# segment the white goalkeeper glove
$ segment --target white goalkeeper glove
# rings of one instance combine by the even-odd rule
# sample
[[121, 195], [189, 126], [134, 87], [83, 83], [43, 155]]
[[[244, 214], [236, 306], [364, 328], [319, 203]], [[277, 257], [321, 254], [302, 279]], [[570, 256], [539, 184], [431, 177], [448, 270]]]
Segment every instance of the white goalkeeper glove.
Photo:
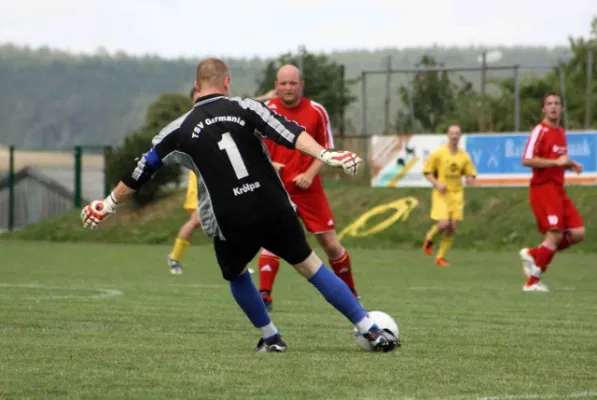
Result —
[[352, 175], [356, 175], [357, 172], [360, 165], [361, 159], [354, 153], [347, 151], [336, 151], [322, 150], [319, 155], [319, 159], [329, 165], [333, 167], [342, 167], [347, 174]]
[[81, 218], [84, 228], [96, 229], [100, 223], [108, 218], [116, 212], [117, 203], [113, 195], [111, 193], [107, 198], [102, 201], [94, 201], [82, 209]]

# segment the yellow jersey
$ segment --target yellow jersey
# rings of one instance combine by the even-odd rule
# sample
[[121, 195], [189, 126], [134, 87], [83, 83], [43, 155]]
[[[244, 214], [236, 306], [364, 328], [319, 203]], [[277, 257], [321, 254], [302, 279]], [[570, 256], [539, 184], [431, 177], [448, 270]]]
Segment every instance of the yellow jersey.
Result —
[[423, 174], [433, 174], [436, 178], [438, 182], [445, 184], [448, 192], [458, 192], [463, 190], [462, 175], [475, 177], [477, 173], [474, 165], [468, 152], [460, 148], [453, 154], [448, 145], [444, 145], [432, 153], [426, 161], [423, 170]]

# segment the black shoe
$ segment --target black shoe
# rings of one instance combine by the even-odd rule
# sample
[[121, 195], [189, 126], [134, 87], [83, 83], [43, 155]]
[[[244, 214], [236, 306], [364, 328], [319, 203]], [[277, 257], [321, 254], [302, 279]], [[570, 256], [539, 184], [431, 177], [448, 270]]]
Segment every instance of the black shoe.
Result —
[[287, 350], [287, 345], [281, 337], [280, 335], [276, 335], [274, 338], [267, 342], [262, 338], [259, 341], [255, 349], [255, 352], [283, 352]]
[[389, 352], [393, 350], [397, 347], [400, 347], [400, 343], [399, 339], [394, 336], [389, 330], [382, 330], [378, 328], [376, 329], [374, 328], [367, 333], [365, 337], [369, 342], [373, 350], [374, 351]]

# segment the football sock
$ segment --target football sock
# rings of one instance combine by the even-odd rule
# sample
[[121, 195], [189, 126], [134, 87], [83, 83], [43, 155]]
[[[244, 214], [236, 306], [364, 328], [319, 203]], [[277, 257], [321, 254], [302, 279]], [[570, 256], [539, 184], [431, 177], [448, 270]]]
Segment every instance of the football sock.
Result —
[[432, 241], [439, 231], [437, 224], [434, 224], [431, 228], [427, 233], [426, 236], [426, 240]]
[[542, 244], [536, 247], [529, 250], [529, 254], [534, 258], [536, 264], [543, 272], [547, 269], [553, 258], [557, 249], [555, 245], [545, 240]]
[[252, 280], [249, 272], [246, 272], [230, 282], [230, 288], [233, 296], [237, 303], [255, 327], [261, 329], [264, 339], [267, 339], [278, 334], [277, 330], [271, 321], [264, 304], [258, 291]]
[[265, 326], [260, 328], [262, 332], [262, 337], [264, 338], [265, 342], [269, 344], [271, 342], [275, 340], [280, 335], [273, 323], [270, 322], [269, 324]]
[[373, 322], [370, 318], [366, 316], [362, 320], [355, 324], [356, 327], [358, 331], [362, 334], [368, 333], [371, 330], [377, 330], [379, 329], [377, 325], [373, 323]]
[[446, 255], [452, 246], [454, 239], [454, 235], [443, 235], [443, 236], [440, 243], [440, 247], [438, 252], [436, 256], [436, 260], [437, 259], [445, 258]]
[[344, 282], [327, 268], [322, 264], [315, 274], [309, 280], [311, 284], [316, 287], [326, 300], [347, 318], [354, 325], [361, 323], [364, 318], [368, 318], [366, 312], [362, 306]]
[[[544, 241], [541, 245], [531, 249], [527, 252], [533, 257], [538, 268], [544, 273], [552, 260], [554, 256], [556, 251], [556, 247], [550, 242]], [[540, 276], [531, 275], [527, 280], [526, 285], [529, 286], [534, 284], [540, 281]]]
[[559, 252], [564, 250], [568, 248], [572, 245], [570, 232], [564, 232], [563, 237], [560, 243], [557, 248], [558, 253]]
[[528, 280], [527, 278], [526, 286], [530, 286], [540, 281], [540, 278], [535, 276], [529, 276]]
[[175, 242], [174, 248], [173, 249], [169, 256], [172, 260], [178, 261], [182, 258], [187, 249], [190, 244], [190, 242], [182, 238], [178, 237]]
[[262, 292], [267, 292], [268, 296], [273, 290], [274, 282], [280, 266], [280, 261], [279, 257], [272, 253], [265, 250], [260, 254], [258, 262], [260, 288], [258, 289]]
[[331, 258], [329, 261], [332, 268], [337, 276], [344, 281], [349, 288], [355, 296], [359, 296], [355, 288], [354, 279], [352, 273], [350, 256], [346, 250], [342, 249], [341, 255], [333, 260]]

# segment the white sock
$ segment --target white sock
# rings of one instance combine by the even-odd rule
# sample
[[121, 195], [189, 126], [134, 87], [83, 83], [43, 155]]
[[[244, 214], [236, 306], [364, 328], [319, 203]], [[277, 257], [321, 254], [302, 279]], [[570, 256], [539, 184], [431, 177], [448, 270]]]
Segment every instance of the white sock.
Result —
[[276, 328], [272, 322], [269, 323], [269, 324], [260, 328], [261, 329], [263, 338], [266, 339], [271, 337], [277, 334], [278, 332], [277, 328]]
[[364, 317], [364, 318], [355, 325], [358, 330], [361, 334], [365, 334], [369, 332], [370, 329], [374, 324], [371, 319], [367, 316]]

